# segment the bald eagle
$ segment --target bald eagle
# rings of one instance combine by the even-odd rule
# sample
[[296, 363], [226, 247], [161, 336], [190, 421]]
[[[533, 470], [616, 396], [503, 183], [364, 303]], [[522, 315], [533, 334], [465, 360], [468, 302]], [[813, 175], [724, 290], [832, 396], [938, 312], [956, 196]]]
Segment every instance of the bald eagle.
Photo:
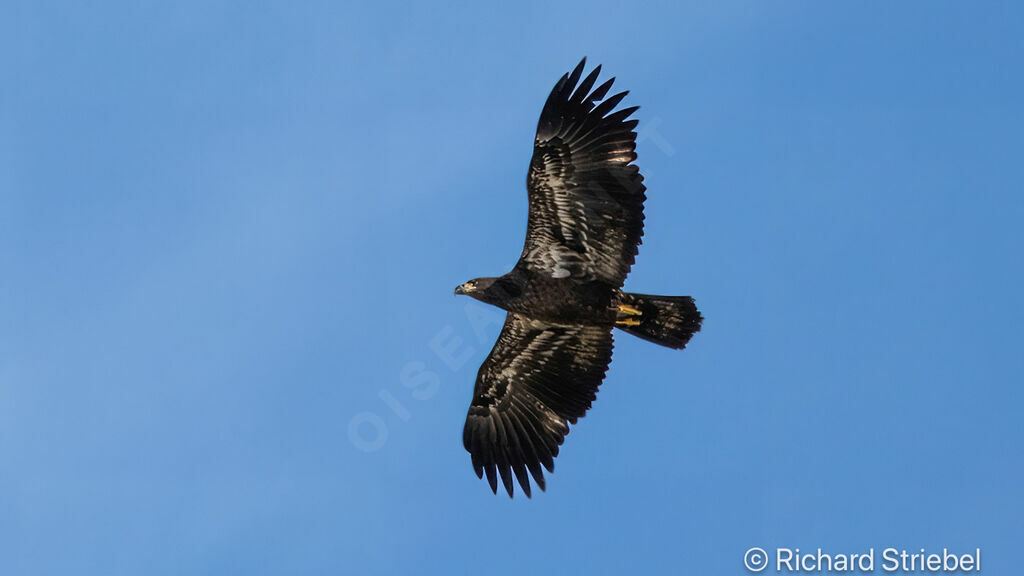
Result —
[[542, 490], [546, 489], [542, 467], [553, 473], [553, 461], [570, 428], [590, 407], [611, 360], [614, 327], [669, 348], [682, 349], [701, 326], [703, 319], [690, 296], [658, 296], [623, 292], [621, 288], [634, 260], [643, 232], [645, 189], [638, 167], [634, 164], [637, 120], [628, 120], [638, 107], [615, 110], [627, 91], [605, 98], [615, 78], [593, 89], [600, 73], [600, 65], [580, 82], [586, 59], [560, 78], [548, 97], [540, 116], [527, 181], [529, 208], [525, 245], [516, 267], [502, 277], [470, 280], [454, 290], [506, 310], [508, 315], [495, 345], [479, 371], [462, 438], [478, 478], [485, 475], [495, 494], [499, 477], [508, 495], [513, 496], [513, 475], [528, 498], [531, 493], [529, 475]]

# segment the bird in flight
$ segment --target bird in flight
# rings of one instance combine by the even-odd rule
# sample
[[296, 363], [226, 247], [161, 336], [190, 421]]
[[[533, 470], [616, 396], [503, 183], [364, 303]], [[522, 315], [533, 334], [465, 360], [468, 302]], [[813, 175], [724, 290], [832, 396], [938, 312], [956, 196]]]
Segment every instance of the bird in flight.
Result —
[[606, 98], [614, 77], [594, 88], [601, 66], [581, 80], [586, 58], [570, 73], [563, 75], [548, 97], [540, 116], [527, 178], [529, 209], [525, 244], [520, 259], [512, 270], [501, 277], [473, 279], [460, 285], [454, 291], [506, 310], [507, 316], [495, 346], [480, 368], [463, 433], [463, 442], [478, 478], [485, 475], [495, 494], [499, 477], [507, 493], [513, 496], [513, 475], [528, 498], [531, 493], [529, 475], [541, 490], [546, 489], [542, 467], [553, 473], [553, 461], [570, 428], [590, 407], [611, 360], [614, 328], [670, 348], [683, 349], [704, 320], [690, 296], [658, 296], [623, 292], [621, 288], [634, 260], [643, 232], [645, 189], [638, 167], [634, 164], [637, 120], [628, 120], [638, 107], [614, 110], [628, 92], [621, 92]]

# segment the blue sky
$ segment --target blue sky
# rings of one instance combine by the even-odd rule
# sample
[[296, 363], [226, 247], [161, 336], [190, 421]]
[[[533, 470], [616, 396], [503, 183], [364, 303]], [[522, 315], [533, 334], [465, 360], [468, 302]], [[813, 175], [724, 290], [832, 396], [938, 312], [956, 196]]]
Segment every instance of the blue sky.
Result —
[[[1024, 533], [1022, 391], [1024, 144], [1021, 7], [1008, 3], [606, 3], [413, 6], [385, 3], [7, 3], [0, 7], [0, 574], [518, 574], [530, 569], [564, 573], [743, 574], [742, 553], [753, 546], [851, 552], [875, 548], [982, 550], [985, 574], [1012, 574]], [[645, 239], [628, 290], [696, 296], [706, 327], [682, 353], [619, 335], [614, 361], [594, 408], [568, 438], [546, 492], [529, 500], [496, 496], [474, 475], [460, 435], [476, 369], [493, 343], [501, 316], [451, 295], [456, 283], [511, 268], [521, 248], [526, 216], [524, 182], [537, 115], [550, 86], [585, 54], [640, 106], [639, 162], [649, 186]]]

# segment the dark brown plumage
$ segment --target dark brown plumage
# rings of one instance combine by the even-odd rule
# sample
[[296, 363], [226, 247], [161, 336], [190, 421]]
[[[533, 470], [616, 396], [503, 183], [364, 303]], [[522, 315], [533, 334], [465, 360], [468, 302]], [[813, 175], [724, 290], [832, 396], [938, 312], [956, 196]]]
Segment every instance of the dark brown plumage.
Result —
[[622, 92], [606, 98], [614, 78], [593, 89], [599, 75], [600, 65], [581, 81], [585, 59], [555, 85], [541, 112], [527, 180], [529, 212], [525, 245], [518, 264], [504, 277], [475, 279], [456, 288], [456, 294], [466, 294], [509, 311], [496, 345], [480, 368], [462, 439], [478, 476], [485, 476], [495, 493], [499, 479], [511, 497], [514, 477], [530, 497], [530, 475], [542, 490], [546, 487], [542, 467], [553, 472], [553, 462], [569, 429], [591, 406], [612, 357], [614, 326], [664, 346], [682, 349], [703, 322], [692, 298], [632, 294], [620, 291], [643, 236], [645, 187], [635, 161], [636, 120], [627, 119], [637, 108], [614, 109], [628, 93]]

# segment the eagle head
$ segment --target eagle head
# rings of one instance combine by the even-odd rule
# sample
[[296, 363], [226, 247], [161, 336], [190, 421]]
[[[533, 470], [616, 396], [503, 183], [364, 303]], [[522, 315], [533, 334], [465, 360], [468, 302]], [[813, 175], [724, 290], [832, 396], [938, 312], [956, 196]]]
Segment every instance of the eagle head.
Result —
[[484, 293], [492, 286], [496, 278], [479, 278], [470, 280], [456, 287], [454, 293], [457, 295], [468, 295], [479, 298]]
[[502, 307], [521, 295], [521, 289], [509, 276], [495, 278], [477, 278], [464, 283], [455, 288], [455, 295], [468, 295], [478, 300]]

